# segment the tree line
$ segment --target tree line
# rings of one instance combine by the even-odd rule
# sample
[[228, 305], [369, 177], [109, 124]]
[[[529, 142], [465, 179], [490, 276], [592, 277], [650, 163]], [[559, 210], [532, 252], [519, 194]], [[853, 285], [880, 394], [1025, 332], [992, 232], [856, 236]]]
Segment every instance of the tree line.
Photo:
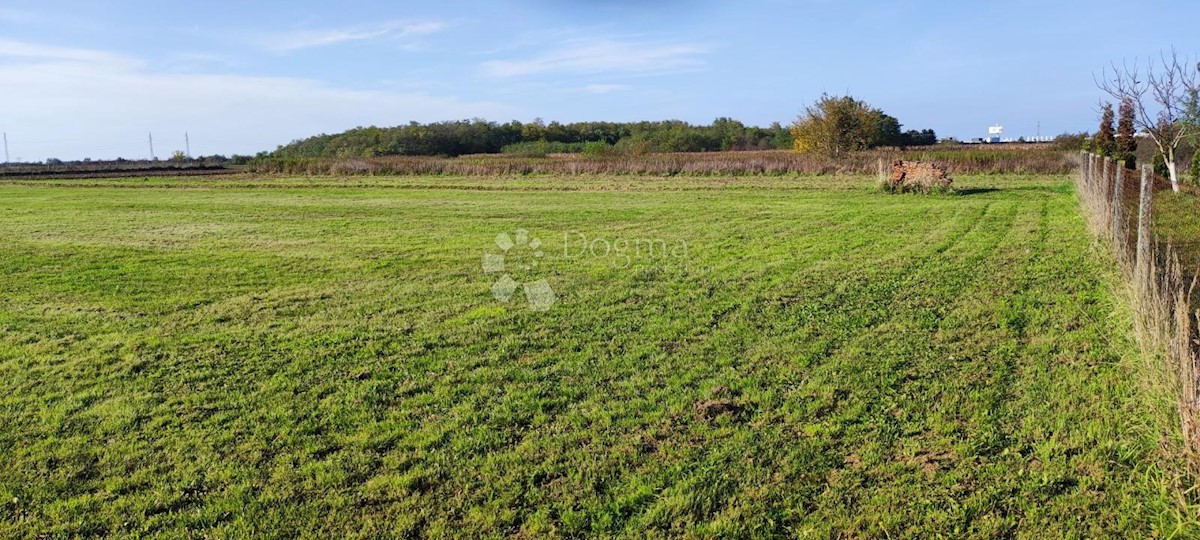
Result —
[[899, 120], [850, 97], [832, 98], [825, 96], [810, 112], [829, 105], [846, 104], [865, 107], [871, 113], [866, 121], [852, 114], [842, 114], [844, 107], [829, 107], [827, 130], [817, 137], [829, 134], [845, 135], [834, 144], [814, 144], [812, 134], [801, 128], [803, 117], [788, 127], [775, 122], [767, 127], [750, 126], [731, 118], [717, 118], [711, 124], [699, 125], [677, 120], [628, 122], [604, 122], [546, 123], [539, 119], [526, 123], [515, 121], [500, 123], [479, 119], [423, 123], [414, 122], [394, 127], [359, 127], [337, 134], [321, 134], [278, 147], [269, 157], [292, 158], [406, 156], [456, 156], [474, 154], [511, 153], [525, 155], [543, 155], [550, 153], [629, 154], [747, 150], [793, 149], [838, 155], [842, 149], [853, 150], [887, 146], [905, 147], [937, 144], [937, 136], [931, 129], [902, 132]]
[[392, 155], [452, 156], [497, 153], [507, 151], [521, 153], [543, 151], [580, 152], [586, 149], [612, 149], [636, 152], [688, 152], [790, 148], [793, 143], [788, 129], [776, 123], [766, 128], [749, 126], [731, 118], [719, 118], [709, 125], [696, 125], [681, 121], [606, 122], [546, 123], [540, 119], [525, 123], [515, 121], [500, 123], [479, 119], [437, 122], [425, 124], [416, 122], [394, 127], [358, 127], [339, 134], [324, 134], [292, 142], [275, 150], [271, 157], [292, 158], [317, 157], [370, 157]]

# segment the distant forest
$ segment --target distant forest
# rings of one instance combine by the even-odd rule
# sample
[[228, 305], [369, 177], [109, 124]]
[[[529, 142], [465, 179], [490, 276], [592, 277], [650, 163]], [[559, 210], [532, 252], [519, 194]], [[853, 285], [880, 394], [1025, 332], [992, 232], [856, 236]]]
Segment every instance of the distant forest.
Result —
[[[545, 123], [541, 121], [499, 123], [478, 119], [423, 124], [414, 122], [396, 127], [358, 127], [339, 134], [322, 134], [281, 146], [270, 156], [278, 158], [346, 157], [369, 157], [395, 155], [457, 156], [467, 154], [505, 153], [532, 156], [554, 153], [582, 153], [589, 154], [791, 149], [795, 143], [790, 129], [777, 122], [766, 128], [749, 126], [731, 118], [718, 118], [710, 125], [696, 125], [679, 121]], [[891, 141], [897, 146], [913, 146], [934, 144], [938, 141], [932, 130], [895, 133]]]
[[436, 155], [455, 156], [467, 154], [506, 153], [526, 154], [600, 152], [612, 149], [652, 152], [688, 152], [749, 149], [791, 149], [792, 139], [788, 128], [776, 123], [768, 128], [749, 127], [736, 120], [722, 118], [705, 127], [681, 121], [669, 121], [620, 123], [612, 122], [545, 123], [541, 121], [499, 123], [478, 119], [423, 124], [414, 122], [396, 127], [360, 127], [338, 134], [324, 134], [293, 142], [276, 150], [272, 157], [367, 157], [391, 155]]

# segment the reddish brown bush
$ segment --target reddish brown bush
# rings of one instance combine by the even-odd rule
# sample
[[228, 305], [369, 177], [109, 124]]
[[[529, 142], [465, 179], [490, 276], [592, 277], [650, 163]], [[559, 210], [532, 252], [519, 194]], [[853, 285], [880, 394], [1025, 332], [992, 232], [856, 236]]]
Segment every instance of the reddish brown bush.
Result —
[[857, 153], [837, 160], [825, 156], [784, 151], [764, 151], [689, 153], [663, 153], [639, 155], [593, 156], [577, 154], [554, 154], [542, 158], [505, 155], [473, 155], [454, 158], [405, 156], [339, 159], [335, 158], [269, 159], [254, 162], [248, 167], [251, 172], [284, 174], [331, 175], [410, 175], [421, 176], [442, 175], [463, 176], [486, 175], [539, 175], [738, 176], [822, 175], [838, 174], [871, 175], [876, 173], [878, 160], [892, 161], [896, 159], [939, 162], [949, 174], [1068, 174], [1074, 170], [1074, 156], [1042, 146], [1027, 145], [1015, 147], [954, 147], [918, 151], [878, 150]]

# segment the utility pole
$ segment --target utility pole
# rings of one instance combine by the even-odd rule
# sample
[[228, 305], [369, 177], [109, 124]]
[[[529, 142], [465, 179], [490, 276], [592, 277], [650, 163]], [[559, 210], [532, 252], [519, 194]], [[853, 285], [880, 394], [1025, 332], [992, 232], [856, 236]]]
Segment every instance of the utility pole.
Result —
[[5, 158], [4, 162], [7, 163], [9, 162], [9, 152], [7, 138], [7, 134], [5, 131], [3, 134], [3, 141]]
[[185, 132], [185, 157], [189, 159], [191, 158], [190, 149], [190, 140], [187, 132]]
[[153, 140], [152, 133], [149, 133], [148, 139], [150, 152], [151, 160], [156, 160], [156, 158], [153, 145]]

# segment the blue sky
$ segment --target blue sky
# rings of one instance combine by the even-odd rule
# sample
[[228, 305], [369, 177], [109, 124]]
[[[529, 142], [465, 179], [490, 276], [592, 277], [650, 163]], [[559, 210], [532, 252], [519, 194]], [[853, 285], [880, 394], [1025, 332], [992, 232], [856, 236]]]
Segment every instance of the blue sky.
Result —
[[757, 125], [789, 121], [823, 92], [852, 94], [899, 118], [907, 129], [934, 128], [940, 136], [983, 137], [989, 124], [1003, 123], [1009, 136], [1048, 134], [1094, 129], [1099, 97], [1091, 76], [1110, 61], [1148, 56], [1174, 45], [1183, 54], [1200, 55], [1200, 33], [1170, 30], [1173, 21], [1200, 21], [1200, 3], [1156, 1], [875, 2], [822, 0], [641, 0], [465, 0], [365, 2], [64, 2], [0, 1], [0, 131], [7, 132], [12, 159], [147, 157], [146, 133], [153, 132], [159, 157], [181, 148], [187, 131], [193, 154], [253, 153], [311, 135], [356, 127], [479, 117], [495, 120], [684, 120], [703, 124], [724, 115]]

